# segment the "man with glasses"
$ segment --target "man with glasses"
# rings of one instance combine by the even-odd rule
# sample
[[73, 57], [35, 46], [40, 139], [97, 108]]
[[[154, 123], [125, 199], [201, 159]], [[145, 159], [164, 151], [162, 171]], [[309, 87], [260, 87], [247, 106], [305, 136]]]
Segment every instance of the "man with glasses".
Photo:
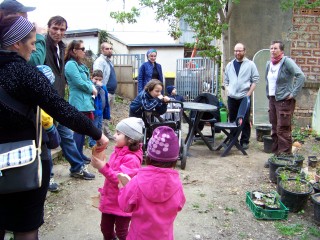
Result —
[[[64, 67], [65, 63], [64, 58], [65, 49], [66, 47], [62, 40], [64, 36], [67, 29], [67, 21], [63, 17], [59, 16], [55, 16], [50, 18], [47, 25], [48, 29], [46, 40], [46, 55], [45, 64], [49, 66], [52, 70], [55, 75], [55, 81], [53, 87], [58, 91], [59, 95], [63, 97], [65, 96], [66, 80], [65, 76]], [[73, 132], [68, 128], [58, 123], [57, 129], [61, 138], [61, 146], [64, 156], [71, 166], [70, 169], [70, 176], [87, 180], [95, 179], [95, 175], [89, 172], [85, 164], [89, 164], [91, 159], [83, 155], [79, 152], [76, 146], [75, 142], [73, 138]]]
[[[224, 85], [227, 92], [228, 98], [229, 121], [233, 122], [236, 120], [239, 107], [241, 102], [244, 97], [251, 95], [255, 88], [259, 80], [259, 74], [255, 64], [250, 60], [245, 57], [246, 49], [243, 43], [237, 43], [234, 48], [234, 53], [235, 59], [228, 63], [225, 69]], [[243, 132], [242, 130], [240, 141], [240, 145], [245, 149], [249, 149], [249, 141], [251, 132], [250, 119], [250, 108], [245, 118]]]
[[[93, 65], [93, 70], [101, 70], [103, 73], [103, 78], [102, 83], [106, 86], [108, 93], [108, 99], [110, 111], [110, 114], [114, 105], [115, 99], [115, 92], [117, 87], [117, 83], [116, 76], [113, 64], [112, 65], [111, 59], [113, 52], [113, 50], [112, 45], [106, 42], [103, 42], [100, 47], [101, 52], [100, 56], [96, 59]], [[114, 138], [109, 128], [108, 123], [106, 119], [104, 119], [103, 124], [103, 131], [105, 135], [110, 139], [108, 140], [114, 140]]]

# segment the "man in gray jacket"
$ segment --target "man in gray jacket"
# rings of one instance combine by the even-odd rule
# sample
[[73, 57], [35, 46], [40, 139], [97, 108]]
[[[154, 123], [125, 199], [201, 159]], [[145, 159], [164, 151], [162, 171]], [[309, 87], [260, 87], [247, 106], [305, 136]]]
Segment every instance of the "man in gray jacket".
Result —
[[[239, 107], [242, 100], [245, 96], [250, 96], [254, 90], [259, 79], [259, 74], [255, 64], [250, 60], [245, 57], [246, 49], [243, 43], [237, 43], [234, 48], [235, 59], [228, 63], [225, 69], [224, 85], [227, 92], [228, 98], [229, 121], [232, 122], [236, 120]], [[251, 132], [250, 119], [250, 108], [244, 120], [244, 127], [241, 134], [240, 142], [241, 146], [245, 149], [249, 149], [249, 141]]]

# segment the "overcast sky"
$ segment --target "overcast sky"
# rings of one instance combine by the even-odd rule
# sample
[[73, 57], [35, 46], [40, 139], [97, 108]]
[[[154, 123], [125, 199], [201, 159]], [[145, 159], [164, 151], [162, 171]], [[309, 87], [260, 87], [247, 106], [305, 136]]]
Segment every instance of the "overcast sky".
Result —
[[[113, 31], [160, 31], [166, 32], [168, 28], [167, 24], [154, 22], [154, 14], [151, 9], [144, 9], [140, 12], [142, 16], [138, 19], [138, 23], [133, 25], [127, 26], [118, 25], [109, 17], [110, 11], [117, 11], [123, 9], [123, 0], [56, 0], [17, 0], [26, 6], [33, 6], [37, 9], [28, 13], [29, 20], [35, 22], [39, 25], [45, 27], [50, 17], [57, 15], [60, 15], [66, 19], [68, 23], [68, 30], [73, 30], [94, 28], [98, 28], [112, 32]], [[125, 6], [128, 10], [135, 4], [138, 8], [137, 0], [126, 0]]]

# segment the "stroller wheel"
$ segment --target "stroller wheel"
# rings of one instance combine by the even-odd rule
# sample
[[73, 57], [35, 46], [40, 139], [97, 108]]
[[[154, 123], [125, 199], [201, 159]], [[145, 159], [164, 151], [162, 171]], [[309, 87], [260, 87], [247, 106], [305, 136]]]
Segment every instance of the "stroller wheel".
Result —
[[186, 166], [187, 156], [187, 148], [183, 140], [181, 138], [180, 152], [180, 156], [181, 164], [180, 166], [182, 170], [184, 170]]

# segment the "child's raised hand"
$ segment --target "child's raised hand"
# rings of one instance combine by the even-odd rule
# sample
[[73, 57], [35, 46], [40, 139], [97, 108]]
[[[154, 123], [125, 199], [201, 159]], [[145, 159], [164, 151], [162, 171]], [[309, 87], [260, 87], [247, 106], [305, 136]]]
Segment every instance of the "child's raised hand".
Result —
[[158, 96], [157, 97], [161, 100], [165, 97], [161, 94]]
[[171, 99], [167, 96], [164, 96], [163, 99], [164, 102], [169, 102], [170, 100]]
[[106, 162], [102, 159], [100, 159], [92, 155], [91, 158], [91, 165], [95, 168], [99, 170], [105, 166]]
[[97, 96], [97, 90], [93, 84], [93, 86], [92, 95]]
[[117, 177], [119, 181], [119, 183], [118, 187], [121, 188], [125, 186], [131, 179], [132, 178], [128, 175], [123, 173], [119, 173], [117, 176]]
[[92, 148], [92, 152], [91, 163], [93, 167], [98, 169], [98, 170], [104, 166], [105, 164], [106, 155], [105, 150], [101, 151], [97, 151], [97, 147], [96, 145]]

